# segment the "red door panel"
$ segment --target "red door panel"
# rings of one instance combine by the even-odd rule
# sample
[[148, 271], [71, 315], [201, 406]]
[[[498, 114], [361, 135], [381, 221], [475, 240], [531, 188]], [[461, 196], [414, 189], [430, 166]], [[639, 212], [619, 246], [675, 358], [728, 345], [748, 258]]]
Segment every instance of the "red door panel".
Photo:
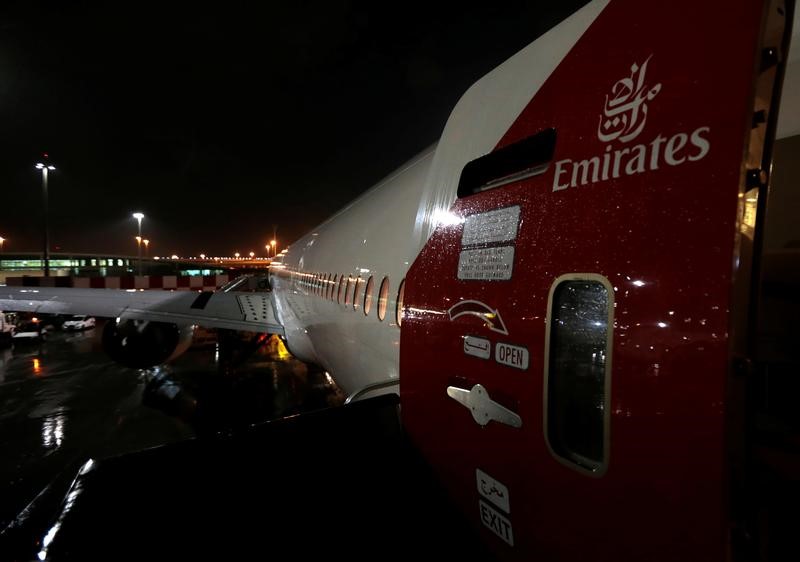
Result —
[[[552, 127], [556, 132], [555, 152], [546, 173], [459, 199], [450, 210], [463, 222], [439, 227], [407, 275], [401, 345], [403, 423], [476, 527], [502, 558], [550, 560], [723, 560], [727, 546], [724, 416], [729, 342], [728, 329], [743, 154], [752, 105], [751, 96], [762, 7], [760, 3], [681, 2], [651, 3], [612, 1], [534, 97], [497, 146], [497, 151]], [[546, 437], [555, 418], [545, 416], [546, 359], [553, 365], [549, 304], [555, 297], [566, 319], [577, 301], [557, 294], [556, 279], [595, 281], [563, 290], [598, 294], [607, 288], [608, 339], [591, 368], [602, 374], [604, 389], [589, 416], [602, 420], [602, 462], [581, 464], [562, 456]], [[499, 218], [515, 233], [481, 236]], [[481, 266], [492, 272], [494, 280], [478, 279]], [[568, 409], [581, 404], [568, 396], [559, 407]]]

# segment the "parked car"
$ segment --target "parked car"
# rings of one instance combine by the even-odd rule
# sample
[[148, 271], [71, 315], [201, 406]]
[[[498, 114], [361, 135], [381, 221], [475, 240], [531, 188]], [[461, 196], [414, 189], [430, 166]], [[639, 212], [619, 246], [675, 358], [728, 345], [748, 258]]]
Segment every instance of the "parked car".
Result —
[[14, 327], [13, 320], [9, 317], [13, 315], [7, 315], [0, 310], [0, 348], [6, 347], [11, 345], [14, 331]]
[[15, 344], [24, 343], [32, 343], [45, 341], [47, 337], [47, 329], [39, 319], [35, 317], [30, 320], [20, 322], [15, 328], [12, 339]]
[[95, 327], [96, 321], [93, 316], [77, 315], [65, 321], [62, 325], [62, 329], [68, 331], [86, 330]]

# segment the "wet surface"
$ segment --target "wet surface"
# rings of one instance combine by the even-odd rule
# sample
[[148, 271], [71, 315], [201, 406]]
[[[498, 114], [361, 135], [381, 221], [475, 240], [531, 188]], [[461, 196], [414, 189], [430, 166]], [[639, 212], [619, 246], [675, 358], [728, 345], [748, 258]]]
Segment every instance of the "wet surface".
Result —
[[51, 480], [90, 459], [103, 458], [210, 434], [233, 431], [261, 421], [341, 404], [344, 398], [327, 374], [292, 358], [278, 340], [238, 333], [199, 333], [192, 348], [169, 365], [147, 370], [134, 370], [117, 365], [104, 354], [100, 341], [102, 323], [96, 329], [75, 333], [51, 331], [46, 342], [0, 350], [0, 443], [3, 449], [0, 464], [0, 529], [5, 528]]
[[195, 345], [168, 366], [144, 370], [126, 369], [109, 360], [101, 349], [101, 324], [91, 332], [69, 334], [53, 330], [46, 343], [0, 351], [0, 560], [84, 561], [88, 560], [213, 559], [225, 560], [268, 557], [326, 558], [345, 549], [350, 560], [374, 560], [377, 553], [409, 560], [424, 551], [435, 558], [491, 559], [403, 431], [397, 395], [385, 395], [340, 407], [345, 398], [326, 373], [294, 359], [277, 339], [230, 332], [196, 334]]

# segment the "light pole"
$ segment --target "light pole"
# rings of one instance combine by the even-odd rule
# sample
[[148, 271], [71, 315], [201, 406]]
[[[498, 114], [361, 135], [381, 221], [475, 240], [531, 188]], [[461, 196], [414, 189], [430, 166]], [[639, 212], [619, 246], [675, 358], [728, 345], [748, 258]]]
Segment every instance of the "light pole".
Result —
[[44, 276], [49, 277], [49, 238], [48, 215], [48, 172], [55, 170], [55, 166], [41, 162], [40, 162], [35, 165], [35, 168], [42, 171], [43, 206], [44, 214], [44, 250], [43, 254], [44, 264]]
[[0, 269], [2, 269], [2, 257], [4, 245], [4, 242], [7, 240], [1, 236], [0, 237]]
[[141, 225], [144, 214], [140, 212], [136, 212], [132, 214], [133, 218], [137, 219], [138, 225], [137, 247], [138, 253], [138, 275], [141, 276], [142, 274], [142, 258], [141, 243], [142, 239], [141, 234]]
[[270, 244], [272, 248], [272, 257], [275, 257], [276, 247], [276, 240], [274, 239], [272, 240], [271, 240]]
[[150, 243], [149, 239], [143, 239], [142, 242], [144, 243], [145, 249], [145, 250], [144, 254], [146, 259], [149, 257], [149, 243]]

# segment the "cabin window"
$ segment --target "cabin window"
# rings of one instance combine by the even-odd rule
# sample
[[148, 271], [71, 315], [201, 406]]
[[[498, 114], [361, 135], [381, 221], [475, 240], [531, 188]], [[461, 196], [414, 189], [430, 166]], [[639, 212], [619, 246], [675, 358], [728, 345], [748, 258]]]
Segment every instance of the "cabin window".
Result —
[[335, 274], [334, 273], [332, 281], [330, 284], [328, 298], [331, 300], [335, 300], [336, 284], [337, 284], [338, 276], [339, 275]]
[[609, 438], [608, 432], [611, 349], [613, 322], [613, 289], [605, 278], [592, 274], [572, 274], [558, 278], [551, 289], [548, 307], [545, 366], [545, 428], [548, 445], [555, 456], [571, 466], [592, 474], [601, 474], [607, 466]]
[[353, 289], [352, 301], [354, 310], [357, 310], [359, 305], [358, 303], [359, 299], [359, 294], [361, 286], [362, 280], [360, 276], [355, 279]]
[[343, 298], [343, 293], [345, 285], [345, 279], [344, 274], [342, 274], [339, 279], [338, 292], [337, 290], [336, 298], [336, 302], [341, 305]]
[[384, 320], [386, 313], [388, 301], [389, 283], [389, 277], [384, 277], [380, 287], [379, 294], [379, 298], [377, 312], [378, 320], [383, 321]]
[[374, 280], [373, 276], [369, 276], [365, 290], [364, 298], [363, 311], [365, 315], [369, 315], [371, 308], [373, 300], [373, 294]]
[[350, 288], [352, 284], [352, 276], [348, 276], [346, 286], [345, 285], [344, 304], [347, 306], [349, 306], [351, 302], [351, 293]]
[[397, 299], [396, 304], [396, 320], [398, 327], [401, 326], [402, 320], [403, 310], [403, 306], [405, 283], [405, 279], [403, 279], [400, 284], [398, 291]]

